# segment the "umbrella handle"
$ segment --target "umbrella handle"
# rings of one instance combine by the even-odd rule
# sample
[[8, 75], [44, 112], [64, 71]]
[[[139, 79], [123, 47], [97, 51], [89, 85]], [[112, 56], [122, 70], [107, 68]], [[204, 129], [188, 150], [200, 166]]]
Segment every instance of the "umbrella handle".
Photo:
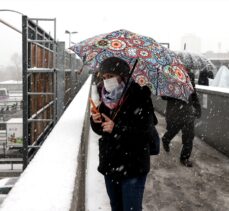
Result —
[[137, 58], [131, 70], [128, 78], [126, 83], [126, 87], [123, 89], [125, 90], [129, 83], [131, 77], [138, 62], [138, 60]]
[[129, 78], [131, 77], [136, 66], [138, 62], [138, 60], [137, 58], [130, 73], [130, 77]]
[[113, 121], [120, 109], [120, 107], [125, 100], [126, 99], [122, 100], [123, 97], [126, 93], [128, 89], [130, 84], [129, 83], [131, 77], [137, 64], [138, 60], [137, 58], [130, 72], [130, 74], [128, 78], [122, 93], [118, 103], [118, 108], [114, 113], [113, 117], [112, 118]]
[[[130, 74], [128, 78], [125, 86], [121, 95], [120, 99], [122, 99], [122, 98], [125, 94], [126, 93], [129, 86], [130, 79], [138, 62], [138, 60], [137, 58], [130, 72]], [[118, 106], [120, 103], [119, 101]]]

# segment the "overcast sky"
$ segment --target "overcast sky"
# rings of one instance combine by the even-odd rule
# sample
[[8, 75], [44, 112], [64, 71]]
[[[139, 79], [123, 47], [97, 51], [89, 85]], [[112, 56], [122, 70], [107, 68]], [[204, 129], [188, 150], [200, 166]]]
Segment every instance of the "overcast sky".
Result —
[[[60, 41], [66, 41], [66, 48], [68, 45], [68, 36], [64, 31], [66, 30], [79, 32], [72, 35], [72, 41], [77, 42], [97, 34], [105, 33], [123, 28], [140, 34], [149, 36], [160, 42], [169, 42], [172, 50], [181, 50], [181, 37], [187, 34], [192, 34], [200, 38], [202, 43], [201, 51], [205, 52], [209, 50], [225, 52], [229, 52], [229, 38], [228, 16], [229, 0], [1, 0], [0, 9], [7, 9], [16, 10], [26, 15], [31, 18], [56, 18], [57, 28], [57, 39]], [[17, 51], [21, 54], [21, 35], [1, 23], [0, 24], [0, 66], [10, 63], [10, 56]], [[21, 30], [21, 15], [16, 13], [0, 11], [0, 18]], [[49, 32], [52, 25], [42, 25]]]

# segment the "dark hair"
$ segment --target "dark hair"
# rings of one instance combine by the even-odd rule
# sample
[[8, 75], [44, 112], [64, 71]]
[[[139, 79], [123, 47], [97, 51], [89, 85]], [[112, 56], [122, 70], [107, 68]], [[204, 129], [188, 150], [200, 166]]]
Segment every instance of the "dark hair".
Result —
[[106, 59], [100, 64], [99, 72], [104, 73], [111, 73], [119, 75], [124, 77], [129, 75], [130, 69], [130, 68], [127, 62], [122, 59], [121, 59], [117, 57], [110, 57]]

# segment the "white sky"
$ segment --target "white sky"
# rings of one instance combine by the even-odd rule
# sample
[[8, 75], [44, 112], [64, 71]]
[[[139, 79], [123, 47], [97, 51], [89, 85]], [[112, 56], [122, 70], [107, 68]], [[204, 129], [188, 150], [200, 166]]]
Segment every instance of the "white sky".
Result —
[[[172, 50], [181, 50], [181, 37], [187, 34], [193, 34], [200, 38], [202, 42], [202, 53], [208, 50], [219, 51], [219, 43], [221, 43], [221, 52], [225, 52], [229, 51], [229, 38], [228, 16], [229, 0], [1, 0], [0, 9], [7, 9], [16, 10], [26, 15], [31, 18], [56, 18], [57, 22], [57, 39], [60, 41], [66, 41], [66, 46], [68, 46], [68, 34], [65, 34], [65, 30], [80, 32], [72, 35], [72, 41], [77, 42], [97, 34], [105, 33], [123, 28], [140, 34], [150, 36], [159, 42], [169, 42]], [[21, 35], [11, 29], [0, 23], [0, 66], [10, 62], [10, 56], [17, 51], [21, 54]], [[0, 18], [21, 30], [21, 18], [19, 14], [8, 12], [0, 12]]]

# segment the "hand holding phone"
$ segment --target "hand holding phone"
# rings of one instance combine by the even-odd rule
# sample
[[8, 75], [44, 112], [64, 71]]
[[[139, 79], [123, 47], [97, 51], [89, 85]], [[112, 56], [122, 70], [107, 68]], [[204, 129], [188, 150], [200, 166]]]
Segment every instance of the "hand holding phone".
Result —
[[89, 101], [92, 107], [91, 109], [93, 121], [96, 123], [102, 123], [103, 119], [103, 118], [100, 113], [93, 100], [89, 97]]
[[99, 112], [93, 100], [91, 100], [93, 99], [89, 97], [89, 101], [92, 107], [91, 110], [92, 113], [99, 113]]

